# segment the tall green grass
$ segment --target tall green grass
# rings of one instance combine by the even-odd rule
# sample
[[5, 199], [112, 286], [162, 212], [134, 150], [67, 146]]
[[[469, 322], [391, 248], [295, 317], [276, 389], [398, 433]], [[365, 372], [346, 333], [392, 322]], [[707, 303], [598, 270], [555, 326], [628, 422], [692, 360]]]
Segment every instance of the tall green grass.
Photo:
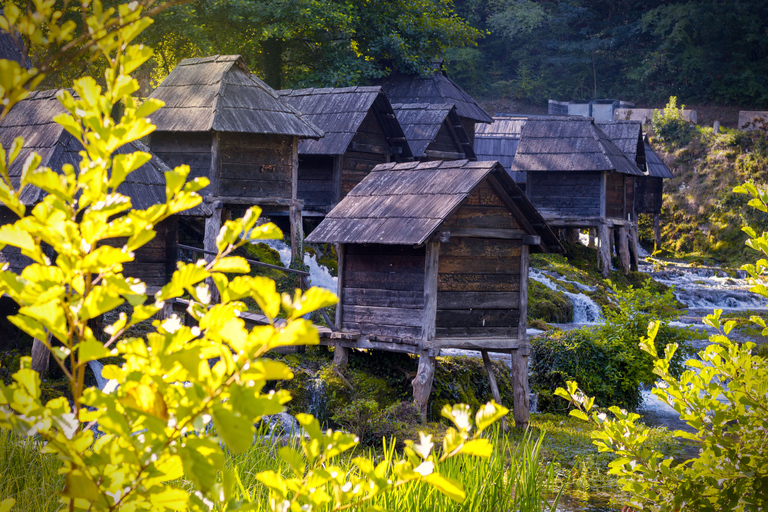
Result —
[[13, 510], [19, 512], [52, 512], [60, 509], [61, 505], [58, 500], [56, 493], [62, 489], [64, 481], [63, 475], [56, 474], [61, 464], [53, 455], [41, 453], [42, 445], [39, 441], [25, 437], [20, 437], [10, 432], [0, 430], [0, 490], [0, 501], [12, 497], [17, 501]]
[[[495, 448], [492, 457], [488, 459], [460, 456], [439, 464], [439, 472], [463, 483], [467, 498], [459, 505], [429, 486], [421, 484], [405, 486], [377, 499], [372, 505], [400, 512], [419, 512], [427, 510], [438, 512], [473, 512], [506, 511], [534, 512], [555, 511], [562, 489], [557, 489], [553, 463], [544, 465], [541, 461], [542, 435], [534, 439], [530, 431], [518, 440], [510, 439], [497, 428], [488, 434]], [[37, 441], [17, 436], [6, 431], [0, 431], [0, 501], [11, 496], [17, 500], [16, 511], [51, 512], [61, 509], [56, 493], [63, 488], [63, 476], [56, 474], [61, 465], [55, 457], [41, 453], [42, 445]], [[268, 489], [255, 478], [262, 471], [271, 470], [281, 474], [289, 473], [288, 466], [277, 453], [280, 446], [280, 438], [268, 438], [266, 428], [257, 429], [256, 442], [250, 450], [240, 455], [228, 454], [227, 466], [235, 472], [239, 480], [238, 489], [241, 498], [257, 505], [251, 510], [266, 511], [268, 507]], [[366, 451], [379, 462], [386, 460], [393, 462], [398, 459], [394, 440], [383, 440], [383, 449]], [[355, 471], [351, 460], [361, 453], [352, 450], [335, 463], [349, 471]], [[189, 487], [185, 481], [179, 481], [180, 488]]]

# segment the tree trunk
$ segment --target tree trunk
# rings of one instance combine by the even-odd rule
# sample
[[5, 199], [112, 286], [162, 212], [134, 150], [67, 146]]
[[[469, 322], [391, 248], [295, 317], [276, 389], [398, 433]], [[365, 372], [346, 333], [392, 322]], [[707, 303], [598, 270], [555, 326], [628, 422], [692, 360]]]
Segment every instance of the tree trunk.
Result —
[[273, 38], [269, 38], [261, 43], [263, 61], [264, 81], [273, 89], [278, 90], [282, 88], [282, 56], [284, 43], [281, 39]]

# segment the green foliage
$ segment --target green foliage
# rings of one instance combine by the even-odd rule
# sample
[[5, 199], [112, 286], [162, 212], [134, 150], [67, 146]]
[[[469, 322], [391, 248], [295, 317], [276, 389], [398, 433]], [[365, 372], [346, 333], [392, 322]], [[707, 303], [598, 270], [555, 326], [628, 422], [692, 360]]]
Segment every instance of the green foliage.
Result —
[[721, 310], [706, 318], [704, 322], [722, 332], [709, 338], [712, 344], [698, 353], [698, 358], [687, 361], [689, 369], [677, 378], [671, 372], [671, 363], [677, 347], [673, 344], [667, 346], [665, 357], [658, 357], [655, 340], [660, 325], [654, 321], [649, 325], [648, 336], [640, 342], [641, 349], [654, 358], [654, 373], [664, 384], [654, 388], [653, 394], [674, 409], [694, 431], [675, 431], [675, 436], [699, 445], [699, 455], [678, 464], [646, 445], [650, 430], [637, 421], [641, 418], [615, 406], [609, 408], [613, 418], [602, 412], [592, 412], [595, 398], [588, 398], [575, 382], [569, 381], [566, 389], [559, 388], [556, 393], [575, 407], [571, 415], [592, 423], [598, 428], [592, 436], [600, 450], [613, 453], [618, 457], [610, 463], [611, 473], [618, 476], [624, 490], [630, 494], [627, 506], [655, 511], [687, 509], [705, 511], [734, 510], [761, 510], [768, 499], [768, 458], [765, 453], [765, 422], [768, 393], [768, 360], [752, 354], [753, 343], [740, 346], [731, 342], [726, 336], [733, 326], [729, 321], [723, 325], [720, 320]]
[[670, 326], [669, 322], [680, 315], [671, 289], [659, 294], [648, 281], [642, 288], [629, 287], [616, 290], [617, 309], [606, 309], [606, 323], [599, 326], [568, 331], [555, 331], [532, 339], [531, 376], [530, 386], [539, 396], [539, 409], [543, 411], [564, 411], [563, 404], [555, 399], [555, 390], [570, 380], [577, 380], [585, 391], [601, 405], [618, 404], [633, 411], [641, 405], [640, 384], [651, 385], [655, 380], [652, 360], [636, 346], [636, 340], [641, 336], [650, 319], [661, 319], [661, 325], [657, 342], [660, 350], [668, 343], [678, 343], [681, 347], [672, 360], [672, 372], [678, 376], [683, 370], [682, 362], [692, 351], [687, 341], [691, 335], [684, 330]]
[[[99, 1], [90, 3], [88, 48], [107, 62], [103, 88], [91, 77], [81, 78], [57, 97], [68, 112], [55, 118], [83, 147], [79, 169], [67, 164], [61, 169], [41, 168], [39, 155], [29, 157], [19, 181], [10, 179], [8, 170], [24, 142], [16, 138], [8, 152], [0, 147], [0, 201], [20, 219], [0, 227], [0, 248], [14, 246], [33, 261], [20, 275], [0, 270], [0, 290], [21, 306], [10, 322], [29, 335], [43, 342], [69, 383], [71, 398], [41, 399], [41, 379], [28, 357], [22, 357], [10, 384], [0, 384], [0, 428], [42, 441], [42, 453], [57, 457], [64, 482], [57, 499], [70, 510], [209, 510], [214, 506], [234, 510], [248, 505], [236, 491], [237, 477], [225, 464], [225, 449], [239, 454], [251, 449], [255, 424], [265, 415], [280, 413], [291, 396], [284, 391], [263, 392], [266, 382], [293, 378], [287, 365], [263, 357], [271, 348], [318, 343], [317, 330], [304, 316], [338, 301], [332, 293], [319, 288], [280, 294], [271, 279], [250, 275], [250, 265], [233, 251], [253, 241], [283, 237], [274, 224], [258, 224], [260, 209], [252, 206], [241, 219], [225, 221], [216, 239], [218, 253], [209, 262], [179, 263], [170, 281], [150, 299], [144, 282], [122, 275], [123, 264], [133, 261], [134, 253], [155, 236], [154, 225], [203, 201], [197, 192], [207, 185], [207, 178], [185, 181], [190, 171], [187, 165], [165, 172], [166, 199], [144, 210], [132, 209], [131, 199], [116, 191], [129, 174], [150, 160], [147, 153], [112, 155], [117, 149], [154, 131], [147, 117], [163, 105], [158, 101], [137, 102], [133, 96], [140, 86], [129, 74], [151, 57], [151, 49], [131, 42], [151, 23], [137, 1], [104, 11]], [[424, 482], [458, 502], [466, 496], [460, 484], [437, 473], [436, 464], [462, 453], [489, 458], [493, 448], [481, 432], [509, 411], [490, 402], [472, 417], [466, 404], [445, 408], [442, 414], [456, 425], [447, 432], [440, 457], [433, 456], [429, 437], [408, 445], [404, 458], [389, 467], [375, 466], [371, 458], [358, 457], [351, 472], [333, 471], [338, 456], [356, 447], [356, 435], [321, 430], [318, 421], [310, 415], [297, 416], [307, 435], [300, 440], [300, 451], [285, 446], [279, 453], [295, 473], [290, 479], [268, 471], [256, 477], [270, 488], [269, 508], [274, 511], [320, 508], [341, 509], [358, 506], [404, 484]], [[155, 316], [167, 301], [189, 295], [188, 314], [198, 325], [186, 327], [176, 315], [152, 322], [154, 329], [143, 337], [125, 337], [128, 329]], [[118, 356], [101, 374], [112, 382], [102, 390], [85, 386], [88, 362]], [[245, 298], [253, 301], [270, 323], [247, 329], [238, 313], [246, 309]], [[101, 332], [94, 332], [88, 322], [126, 304], [132, 308]], [[60, 13], [32, 10], [21, 20], [41, 29], [59, 19]], [[19, 198], [27, 186], [36, 186], [47, 195], [28, 212]], [[24, 94], [18, 82], [2, 91], [5, 105]], [[12, 31], [19, 14], [7, 2], [5, 22]], [[222, 300], [212, 305], [210, 285], [216, 286]], [[0, 502], [2, 512], [13, 506], [14, 498]], [[190, 489], [180, 489], [176, 482], [185, 476]], [[106, 244], [114, 239], [123, 239], [122, 248]], [[56, 255], [53, 261], [43, 249], [45, 243]], [[117, 104], [122, 104], [122, 115], [112, 118]], [[96, 438], [93, 425], [104, 435]]]
[[686, 120], [683, 115], [684, 105], [677, 109], [677, 97], [672, 96], [663, 110], [657, 110], [653, 112], [652, 119], [652, 124], [656, 137], [663, 142], [684, 145], [689, 142], [693, 129], [691, 123]]
[[534, 280], [529, 280], [529, 299], [528, 318], [535, 320], [540, 320], [551, 323], [567, 323], [573, 320], [574, 309], [573, 304], [566, 296], [553, 290]]

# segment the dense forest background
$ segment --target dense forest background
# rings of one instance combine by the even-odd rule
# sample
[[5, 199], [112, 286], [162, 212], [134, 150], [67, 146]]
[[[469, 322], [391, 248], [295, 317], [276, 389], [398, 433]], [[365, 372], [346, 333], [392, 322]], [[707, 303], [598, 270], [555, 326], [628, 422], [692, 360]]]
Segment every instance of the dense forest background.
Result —
[[[768, 0], [363, 0], [200, 0], [167, 9], [143, 37], [156, 50], [155, 68], [143, 70], [145, 84], [157, 83], [183, 58], [216, 54], [242, 54], [250, 68], [274, 87], [337, 86], [365, 84], [396, 71], [427, 74], [437, 61], [442, 61], [449, 74], [469, 92], [481, 99], [505, 98], [539, 104], [549, 98], [567, 99], [620, 98], [642, 103], [661, 103], [674, 94], [684, 103], [761, 106], [768, 104]], [[68, 84], [73, 76], [93, 72], [88, 58], [77, 64], [48, 79], [50, 87]], [[71, 17], [78, 22], [75, 8]]]

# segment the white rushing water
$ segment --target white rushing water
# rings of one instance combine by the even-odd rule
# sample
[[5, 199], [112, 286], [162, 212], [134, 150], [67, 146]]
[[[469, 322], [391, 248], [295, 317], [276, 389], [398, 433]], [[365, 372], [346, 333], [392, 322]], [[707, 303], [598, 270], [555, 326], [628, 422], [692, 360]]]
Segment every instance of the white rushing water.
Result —
[[563, 294], [570, 300], [574, 308], [574, 317], [572, 323], [577, 324], [598, 324], [604, 321], [601, 308], [588, 296], [583, 293], [573, 293], [568, 291], [551, 279], [573, 284], [578, 289], [585, 291], [593, 291], [593, 288], [573, 281], [564, 280], [560, 275], [550, 277], [543, 272], [532, 267], [529, 271], [529, 278], [534, 280], [542, 284], [548, 288]]
[[[327, 289], [335, 293], [337, 290], [337, 277], [332, 276], [328, 268], [322, 265], [317, 262], [316, 256], [308, 254], [304, 254], [304, 264], [308, 266], [310, 274], [309, 280], [311, 285]], [[291, 262], [291, 247], [282, 240], [260, 240], [253, 243], [264, 243], [278, 252], [283, 266], [288, 267]]]

